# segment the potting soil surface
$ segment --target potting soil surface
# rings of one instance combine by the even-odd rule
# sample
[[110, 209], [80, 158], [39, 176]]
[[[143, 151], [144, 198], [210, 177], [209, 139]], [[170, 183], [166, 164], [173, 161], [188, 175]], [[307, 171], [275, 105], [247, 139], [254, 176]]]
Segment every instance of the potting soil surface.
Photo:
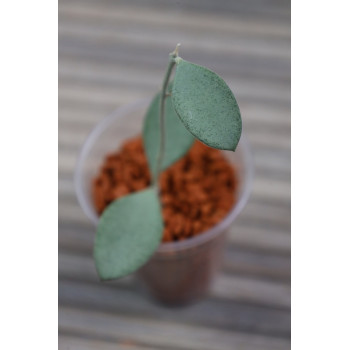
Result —
[[[179, 241], [202, 233], [215, 225], [227, 215], [235, 203], [237, 183], [237, 178], [234, 169], [221, 151], [209, 147], [196, 140], [188, 153], [161, 174], [160, 178], [161, 198], [164, 223], [163, 242]], [[97, 177], [93, 181], [93, 190], [94, 204], [98, 214], [102, 214], [104, 210], [112, 201], [133, 192], [143, 190], [151, 184], [151, 178], [141, 137], [136, 137], [125, 142], [120, 149], [106, 156]]]

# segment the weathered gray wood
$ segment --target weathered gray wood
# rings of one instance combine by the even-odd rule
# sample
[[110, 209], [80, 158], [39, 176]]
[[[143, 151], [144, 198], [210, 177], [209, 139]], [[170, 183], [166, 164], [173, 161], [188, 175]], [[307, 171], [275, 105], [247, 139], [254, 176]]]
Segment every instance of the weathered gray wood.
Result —
[[235, 349], [248, 350], [268, 350], [287, 349], [290, 345], [288, 340], [281, 339], [258, 335], [247, 334], [234, 331], [228, 331], [190, 325], [183, 325], [167, 321], [143, 319], [139, 317], [135, 318], [129, 316], [81, 310], [74, 308], [61, 307], [59, 311], [59, 329], [63, 332], [68, 331], [77, 332], [91, 336], [102, 337], [115, 341], [118, 339], [131, 340], [142, 343], [146, 345], [155, 345], [166, 349], [168, 345], [176, 349], [210, 350], [214, 349], [221, 350], [230, 350]]
[[260, 305], [267, 305], [284, 307], [288, 308], [290, 304], [290, 286], [284, 283], [277, 282], [256, 280], [248, 277], [243, 277], [221, 274], [217, 279], [215, 284], [213, 286], [213, 295], [223, 298], [231, 299], [236, 301], [256, 303]]
[[241, 225], [238, 218], [237, 222], [230, 229], [228, 238], [232, 245], [239, 247], [249, 248], [253, 248], [261, 250], [283, 252], [287, 254], [290, 252], [291, 242], [291, 238], [289, 234], [289, 227], [282, 230], [271, 229], [270, 227], [263, 227], [261, 226], [257, 227], [254, 225]]
[[154, 346], [148, 347], [137, 344], [133, 341], [127, 340], [115, 340], [107, 341], [97, 340], [92, 338], [88, 336], [83, 339], [80, 334], [75, 336], [69, 335], [64, 335], [59, 333], [58, 346], [58, 350], [155, 350]]
[[271, 252], [266, 252], [262, 251], [245, 249], [241, 247], [237, 247], [232, 244], [229, 244], [226, 249], [224, 263], [224, 269], [225, 273], [233, 273], [245, 276], [253, 276], [268, 279], [281, 280], [288, 283], [290, 280], [290, 274], [291, 270], [290, 257], [289, 255], [283, 255]]
[[[290, 323], [290, 63], [290, 2], [249, 0], [239, 2], [230, 0], [165, 2], [160, 0], [113, 1], [109, 0], [62, 0], [59, 4], [59, 154], [59, 349], [179, 350], [200, 349], [289, 349]], [[151, 302], [142, 291], [133, 276], [106, 284], [98, 281], [92, 257], [94, 229], [79, 207], [74, 192], [72, 179], [76, 158], [82, 143], [93, 126], [116, 108], [141, 98], [150, 97], [159, 89], [168, 53], [179, 40], [182, 44], [183, 58], [208, 67], [224, 77], [237, 96], [242, 113], [244, 130], [253, 148], [256, 174], [252, 194], [247, 206], [230, 229], [223, 268], [209, 297], [185, 309], [167, 309]]]
[[[84, 82], [89, 84], [98, 83], [104, 86], [111, 85], [117, 83], [124, 83], [127, 88], [132, 88], [136, 89], [148, 87], [156, 87], [160, 90], [161, 79], [164, 68], [162, 65], [151, 65], [147, 70], [143, 67], [139, 65], [126, 66], [123, 62], [117, 61], [109, 61], [103, 62], [91, 59], [91, 57], [85, 58], [81, 62], [77, 56], [64, 54], [64, 49], [60, 55], [59, 80], [65, 83], [75, 83]], [[287, 103], [288, 92], [290, 89], [290, 85], [287, 80], [272, 79], [267, 81], [262, 75], [252, 76], [248, 79], [238, 70], [233, 69], [225, 77], [225, 81], [236, 90], [243, 91], [249, 88], [254, 97], [268, 97], [277, 99], [280, 95]], [[265, 82], [266, 91], [261, 89], [259, 96], [259, 87]], [[278, 95], [276, 96], [269, 96], [274, 89]], [[216, 63], [208, 61], [209, 68]], [[116, 73], [112, 76], [107, 73], [112, 70]], [[228, 61], [231, 60], [231, 56], [227, 56]], [[275, 90], [279, 85], [280, 91]], [[184, 48], [184, 55], [186, 55], [186, 48]]]
[[[154, 8], [156, 9], [163, 5], [161, 8], [165, 11], [171, 11], [182, 10], [183, 12], [196, 13], [200, 13], [219, 14], [223, 17], [236, 13], [242, 15], [246, 18], [252, 16], [255, 18], [268, 18], [272, 21], [282, 21], [285, 25], [290, 13], [290, 1], [286, 1], [270, 0], [267, 5], [266, 1], [248, 0], [241, 2], [233, 2], [229, 0], [219, 0], [214, 4], [209, 0], [204, 0], [200, 2], [195, 2], [191, 0], [184, 0], [179, 3], [170, 2], [165, 5], [162, 0], [134, 0], [130, 7], [138, 10], [142, 6], [147, 6], [142, 9]], [[95, 4], [95, 0], [72, 0], [71, 2], [75, 4]], [[97, 2], [103, 6], [110, 5], [114, 0], [101, 0]], [[119, 0], [118, 4], [123, 5], [127, 4], [130, 5], [129, 0]], [[60, 4], [65, 3], [71, 0], [62, 0]]]
[[[249, 277], [244, 277], [232, 275], [222, 275], [218, 276], [217, 280], [213, 287], [212, 295], [218, 297], [241, 302], [245, 302], [260, 305], [269, 305], [277, 307], [284, 307], [288, 308], [290, 304], [290, 286], [285, 283], [270, 281], [264, 281]], [[81, 256], [77, 256], [65, 253], [59, 253], [59, 274], [61, 277], [76, 278], [80, 280], [96, 282], [98, 279], [92, 257]], [[117, 285], [122, 285], [126, 283], [130, 283], [131, 279], [125, 278], [111, 283]]]
[[[63, 42], [59, 50], [59, 61], [63, 58], [77, 58], [82, 57], [84, 61], [99, 62], [99, 64], [109, 64], [117, 61], [129, 67], [138, 67], [142, 66], [145, 70], [153, 70], [163, 66], [164, 62], [164, 52], [168, 48], [159, 49], [151, 55], [147, 53], [143, 54], [133, 46], [121, 45], [120, 49], [110, 48], [110, 46], [102, 47], [102, 44], [96, 44], [96, 47], [92, 49], [91, 44], [80, 41], [75, 41], [70, 38], [66, 38]], [[187, 58], [201, 65], [206, 66], [210, 65], [211, 69], [216, 71], [220, 75], [226, 77], [246, 77], [247, 80], [263, 79], [278, 82], [282, 84], [290, 84], [290, 76], [283, 73], [287, 70], [290, 70], [290, 66], [277, 60], [267, 60], [261, 67], [257, 58], [249, 56], [249, 60], [246, 56], [241, 55], [237, 52], [233, 61], [232, 55], [224, 56], [217, 56], [208, 51], [200, 55], [194, 51], [193, 55], [188, 52]], [[275, 100], [276, 106], [283, 106]], [[155, 79], [154, 75], [150, 75], [150, 79]], [[239, 101], [242, 101], [241, 95]], [[134, 53], [129, 51], [135, 51]], [[203, 57], [206, 57], [205, 61]]]
[[[233, 31], [238, 34], [251, 35], [254, 37], [261, 36], [269, 38], [273, 37], [290, 39], [290, 28], [283, 22], [276, 21], [276, 18], [265, 20], [254, 17], [249, 19], [245, 16], [230, 14], [231, 15], [215, 14], [212, 10], [210, 14], [202, 13], [194, 17], [192, 13], [183, 12], [181, 15], [181, 27], [192, 31], [196, 29], [198, 36], [203, 32], [210, 31], [217, 35], [232, 35]], [[164, 11], [164, 6], [162, 10], [155, 7], [143, 7], [141, 11], [135, 11], [134, 7], [120, 5], [114, 9], [112, 8], [107, 12], [102, 4], [94, 2], [87, 7], [83, 7], [78, 2], [66, 4], [64, 1], [60, 3], [59, 10], [60, 19], [67, 18], [73, 21], [79, 18], [88, 21], [95, 21], [119, 23], [124, 23], [131, 20], [136, 22], [136, 24], [142, 24], [142, 28], [148, 25], [152, 28], [157, 28], [157, 26], [163, 29], [175, 29], [179, 30], [179, 18], [175, 17], [170, 9]], [[203, 8], [199, 6], [198, 10], [201, 11]], [[219, 5], [217, 0], [215, 5]], [[256, 7], [256, 2], [253, 7]]]
[[[74, 57], [81, 56], [84, 60], [101, 62], [100, 64], [118, 61], [129, 66], [141, 66], [146, 69], [155, 69], [164, 66], [164, 51], [168, 52], [169, 41], [161, 46], [153, 45], [148, 47], [147, 42], [139, 45], [135, 45], [124, 41], [118, 42], [118, 47], [102, 41], [92, 40], [87, 37], [76, 38], [76, 36], [64, 35], [59, 37], [61, 44], [59, 48], [59, 58], [64, 57]], [[218, 55], [216, 50], [210, 50], [207, 45], [206, 49], [200, 50], [199, 49], [193, 50], [189, 46], [186, 50], [186, 58], [203, 65], [208, 66], [222, 76], [245, 75], [247, 79], [255, 79], [264, 77], [268, 80], [290, 81], [290, 75], [288, 71], [290, 68], [289, 60], [285, 59], [255, 55], [250, 54], [237, 49], [234, 54], [234, 59], [232, 54], [223, 52], [222, 54]]]
[[209, 297], [189, 306], [185, 308], [168, 308], [156, 303], [141, 292], [139, 288], [117, 288], [106, 283], [95, 283], [77, 282], [70, 280], [60, 279], [60, 283], [58, 292], [60, 305], [79, 307], [86, 310], [107, 312], [120, 315], [129, 315], [134, 317], [149, 318], [155, 317], [159, 320], [175, 322], [184, 325], [198, 325], [217, 329], [242, 331], [287, 338], [290, 336], [290, 316], [288, 310], [273, 308], [268, 308], [261, 306], [234, 302], [223, 299]]
[[[225, 251], [224, 270], [227, 273], [232, 273], [260, 278], [264, 278], [284, 281], [288, 283], [290, 278], [290, 256], [287, 254], [285, 255], [283, 250], [273, 252], [255, 249], [250, 246], [250, 250], [243, 247], [237, 247], [235, 243], [229, 243]], [[73, 254], [84, 255], [90, 257], [92, 256], [94, 237], [95, 233], [92, 228], [72, 227], [73, 226], [64, 227], [60, 226], [58, 236], [59, 248], [64, 251], [68, 251]]]
[[[82, 24], [76, 21], [67, 21], [62, 20], [62, 26], [58, 29], [59, 34], [62, 38], [67, 37], [83, 38], [85, 40], [93, 42], [98, 41], [113, 46], [119, 43], [125, 43], [137, 45], [142, 45], [146, 42], [153, 47], [164, 47], [170, 43], [177, 42], [180, 34], [172, 32], [165, 29], [160, 31], [156, 37], [154, 37], [154, 27], [150, 30], [143, 28], [142, 38], [139, 32], [125, 31], [118, 31], [118, 27], [114, 23], [101, 25], [97, 23]], [[288, 60], [289, 54], [289, 41], [263, 41], [256, 38], [245, 39], [238, 36], [234, 37], [225, 37], [221, 36], [211, 42], [212, 49], [222, 52], [222, 54], [233, 54], [238, 51], [251, 55], [258, 55], [264, 57], [276, 57]], [[213, 35], [209, 32], [205, 35], [194, 34], [188, 31], [182, 41], [182, 45], [193, 48], [191, 50], [201, 51], [205, 49]]]

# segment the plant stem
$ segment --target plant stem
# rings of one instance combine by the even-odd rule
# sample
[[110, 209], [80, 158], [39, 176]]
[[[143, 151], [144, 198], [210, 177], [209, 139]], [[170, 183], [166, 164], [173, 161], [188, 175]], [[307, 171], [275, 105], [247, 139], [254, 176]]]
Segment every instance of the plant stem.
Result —
[[166, 139], [165, 130], [165, 100], [169, 95], [167, 89], [172, 71], [173, 68], [176, 63], [174, 58], [178, 57], [178, 48], [180, 44], [177, 44], [176, 48], [173, 52], [169, 54], [169, 62], [162, 86], [160, 104], [159, 122], [160, 126], [160, 145], [156, 165], [155, 175], [153, 180], [153, 184], [157, 183], [160, 175], [162, 163], [163, 161], [165, 149], [165, 137]]

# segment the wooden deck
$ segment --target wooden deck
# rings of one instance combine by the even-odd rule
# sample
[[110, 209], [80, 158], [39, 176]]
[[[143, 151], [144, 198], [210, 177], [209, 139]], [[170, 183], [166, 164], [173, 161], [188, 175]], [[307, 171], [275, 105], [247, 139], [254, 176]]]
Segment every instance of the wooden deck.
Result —
[[[59, 1], [59, 349], [137, 350], [162, 349], [166, 350], [289, 349], [290, 345], [290, 8], [289, 1], [265, 0], [221, 1], [140, 1], [85, 1]], [[247, 206], [233, 226], [223, 270], [209, 298], [186, 308], [167, 308], [154, 304], [139, 289], [132, 276], [122, 280], [106, 284], [98, 282], [92, 258], [94, 230], [78, 205], [73, 189], [72, 176], [77, 154], [87, 134], [96, 123], [116, 108], [142, 98], [150, 97], [159, 89], [166, 66], [168, 53], [174, 48], [177, 42], [181, 42], [181, 57], [208, 67], [223, 76], [235, 93], [241, 109], [245, 132], [253, 148], [256, 170], [253, 192]]]

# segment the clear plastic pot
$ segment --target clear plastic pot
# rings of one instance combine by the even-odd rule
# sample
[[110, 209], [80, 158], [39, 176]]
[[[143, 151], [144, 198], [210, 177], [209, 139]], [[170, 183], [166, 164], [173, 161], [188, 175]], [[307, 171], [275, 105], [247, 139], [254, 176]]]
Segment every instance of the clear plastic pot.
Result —
[[[223, 220], [207, 231], [187, 240], [171, 243], [162, 243], [151, 259], [137, 272], [137, 276], [142, 280], [149, 291], [159, 300], [166, 303], [185, 303], [193, 300], [205, 294], [208, 290], [215, 274], [219, 269], [222, 258], [225, 239], [227, 229], [234, 221], [245, 205], [250, 193], [253, 174], [253, 163], [250, 148], [243, 134], [236, 152], [224, 152], [228, 160], [234, 164], [238, 178], [238, 198], [233, 208]], [[93, 204], [92, 195], [92, 180], [97, 174], [106, 154], [116, 150], [126, 139], [141, 134], [143, 119], [150, 100], [146, 99], [120, 108], [97, 124], [84, 143], [77, 162], [74, 179], [76, 193], [81, 207], [92, 223], [96, 225], [99, 220]]]

